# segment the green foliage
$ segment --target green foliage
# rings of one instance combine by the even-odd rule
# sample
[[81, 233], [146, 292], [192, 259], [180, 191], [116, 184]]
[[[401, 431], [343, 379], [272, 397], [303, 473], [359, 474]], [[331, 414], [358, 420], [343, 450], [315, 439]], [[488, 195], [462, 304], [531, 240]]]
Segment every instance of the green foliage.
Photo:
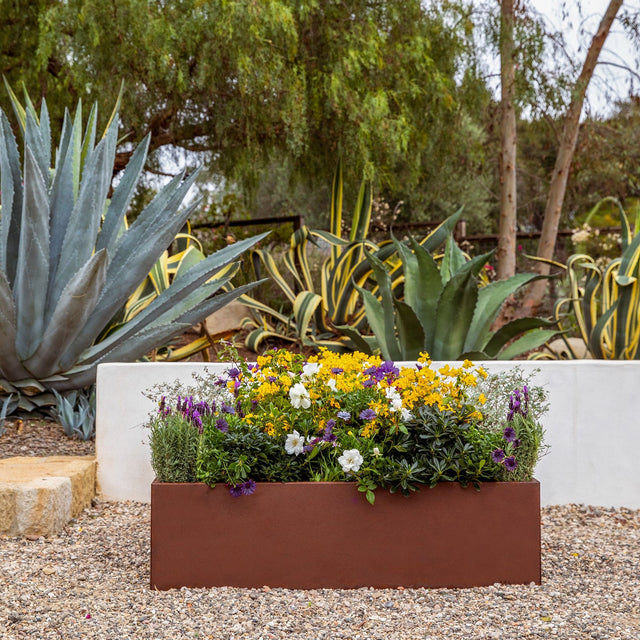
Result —
[[30, 410], [53, 401], [52, 390], [60, 392], [87, 387], [94, 383], [98, 363], [135, 360], [181, 333], [240, 294], [244, 289], [214, 296], [230, 280], [230, 264], [261, 237], [227, 247], [192, 266], [127, 322], [113, 327], [113, 320], [180, 230], [196, 204], [179, 209], [197, 174], [175, 176], [159, 193], [127, 229], [123, 222], [146, 157], [148, 137], [135, 151], [109, 199], [118, 131], [118, 118], [115, 110], [102, 137], [97, 139], [97, 106], [93, 107], [84, 128], [80, 103], [73, 118], [66, 112], [60, 140], [56, 146], [51, 139], [49, 114], [44, 100], [39, 116], [26, 94], [26, 109], [11, 95], [24, 140], [23, 171], [17, 144], [5, 113], [0, 111], [0, 181], [2, 212], [0, 223], [0, 366], [3, 376], [0, 385], [5, 394], [16, 394], [21, 409]]
[[[405, 424], [406, 432], [398, 434], [397, 441], [389, 448], [384, 463], [373, 469], [365, 468], [362, 477], [368, 482], [375, 479], [378, 485], [387, 488], [392, 492], [400, 491], [405, 495], [423, 485], [433, 487], [439, 482], [458, 482], [464, 486], [470, 483], [477, 485], [480, 481], [491, 481], [496, 479], [495, 472], [488, 463], [491, 450], [491, 434], [474, 428], [468, 416], [441, 409], [435, 405], [419, 407], [416, 417]], [[468, 436], [473, 433], [473, 440]]]
[[[483, 285], [479, 275], [492, 254], [486, 254], [468, 260], [450, 236], [440, 266], [423, 246], [411, 238], [409, 247], [394, 239], [394, 244], [400, 259], [396, 265], [383, 264], [373, 253], [366, 254], [377, 286], [371, 291], [357, 286], [362, 296], [368, 320], [376, 341], [362, 341], [359, 348], [379, 349], [384, 358], [395, 360], [416, 360], [421, 352], [427, 352], [433, 360], [480, 359], [510, 359], [541, 345], [558, 332], [540, 329], [555, 324], [539, 318], [525, 318], [512, 321], [495, 331], [490, 330], [504, 302], [517, 290], [538, 277], [534, 274], [518, 274], [508, 279]], [[356, 332], [345, 326], [339, 328], [357, 340]]]
[[[335, 152], [341, 150], [349, 168], [366, 165], [366, 178], [377, 178], [377, 185], [392, 202], [412, 194], [412, 215], [430, 211], [435, 219], [466, 202], [486, 211], [487, 193], [480, 116], [491, 98], [471, 58], [474, 45], [468, 7], [463, 2], [406, 0], [333, 2], [270, 0], [255, 2], [172, 0], [152, 4], [144, 0], [121, 0], [111, 5], [99, 0], [76, 0], [60, 3], [49, 0], [22, 9], [22, 31], [13, 27], [4, 62], [14, 86], [23, 79], [12, 55], [17, 47], [29, 90], [45, 91], [55, 114], [63, 115], [61, 106], [80, 95], [89, 101], [115, 99], [122, 78], [127, 83], [122, 108], [123, 127], [134, 141], [152, 133], [150, 164], [158, 169], [168, 150], [203, 155], [213, 180], [239, 185], [245, 195], [255, 194], [261, 182], [271, 180], [269, 167], [275, 162], [290, 168], [283, 180], [292, 185], [285, 207], [295, 206], [316, 185], [329, 183]], [[351, 170], [346, 183], [356, 186], [362, 176]], [[289, 195], [300, 186], [303, 194], [292, 200]]]
[[[359, 288], [370, 280], [375, 271], [366, 258], [368, 251], [381, 262], [391, 262], [396, 259], [396, 247], [388, 241], [378, 246], [368, 238], [372, 207], [371, 186], [365, 180], [361, 184], [348, 238], [342, 238], [343, 220], [343, 194], [342, 163], [339, 162], [333, 179], [330, 222], [330, 231], [313, 230], [303, 227], [292, 235], [289, 249], [283, 260], [289, 274], [293, 279], [293, 284], [280, 272], [270, 251], [256, 249], [253, 254], [280, 288], [291, 306], [292, 312], [284, 313], [244, 294], [240, 300], [256, 312], [254, 320], [245, 324], [254, 328], [247, 338], [247, 346], [256, 352], [264, 339], [276, 336], [316, 347], [325, 346], [333, 349], [362, 348], [367, 341], [359, 332], [366, 332], [370, 321], [359, 298]], [[425, 251], [435, 250], [453, 228], [460, 216], [459, 211], [420, 241]], [[329, 255], [325, 258], [319, 271], [320, 284], [314, 282], [309, 255], [309, 244], [319, 240], [329, 245]]]
[[195, 482], [197, 478], [197, 456], [200, 437], [198, 431], [192, 424], [181, 419], [177, 416], [168, 416], [163, 418], [157, 417], [150, 423], [150, 435], [151, 463], [158, 481], [163, 482]]
[[[634, 236], [624, 209], [619, 205], [621, 228], [621, 255], [603, 265], [587, 254], [573, 254], [567, 262], [566, 269], [569, 282], [569, 297], [559, 300], [555, 307], [555, 314], [560, 323], [566, 322], [565, 308], [575, 317], [580, 335], [594, 358], [632, 360], [640, 358], [640, 236], [640, 218], [636, 220]], [[571, 350], [568, 341], [566, 346]]]
[[53, 392], [56, 400], [56, 405], [53, 412], [55, 417], [61, 424], [67, 436], [80, 438], [82, 440], [88, 440], [95, 435], [95, 389], [92, 388], [85, 392], [83, 390], [71, 391], [63, 395], [54, 390]]

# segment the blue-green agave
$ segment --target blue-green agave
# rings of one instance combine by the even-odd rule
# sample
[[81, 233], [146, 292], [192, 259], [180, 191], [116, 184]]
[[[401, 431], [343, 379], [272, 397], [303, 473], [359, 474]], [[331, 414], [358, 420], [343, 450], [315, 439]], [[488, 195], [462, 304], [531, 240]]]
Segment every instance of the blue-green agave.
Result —
[[136, 148], [110, 196], [118, 131], [118, 118], [115, 110], [101, 139], [96, 139], [97, 106], [93, 107], [84, 128], [80, 104], [73, 118], [66, 112], [57, 150], [52, 148], [49, 118], [44, 100], [39, 115], [27, 95], [25, 109], [12, 97], [24, 141], [22, 159], [7, 116], [0, 110], [0, 386], [2, 395], [19, 398], [19, 407], [28, 410], [52, 402], [52, 391], [62, 392], [86, 387], [94, 383], [97, 365], [104, 362], [133, 361], [181, 333], [244, 292], [252, 285], [216, 295], [234, 274], [233, 261], [263, 236], [254, 237], [227, 247], [190, 267], [129, 321], [107, 331], [110, 324], [165, 251], [198, 203], [181, 206], [198, 173], [180, 174], [164, 186], [128, 228], [123, 221], [147, 156], [148, 137]]

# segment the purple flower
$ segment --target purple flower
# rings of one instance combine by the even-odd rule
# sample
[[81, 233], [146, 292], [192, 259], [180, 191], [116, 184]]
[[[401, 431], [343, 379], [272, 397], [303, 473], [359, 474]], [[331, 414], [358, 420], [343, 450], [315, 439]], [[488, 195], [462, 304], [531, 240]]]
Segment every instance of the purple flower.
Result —
[[501, 449], [495, 449], [491, 454], [492, 461], [498, 464], [502, 462], [505, 458], [505, 452]]
[[278, 377], [272, 376], [268, 376], [267, 378], [269, 382], [273, 383], [276, 382], [277, 378]]
[[241, 373], [241, 372], [238, 368], [234, 367], [233, 367], [226, 372], [229, 377], [234, 379], [239, 377]]
[[223, 403], [221, 410], [224, 413], [229, 413], [227, 414], [235, 415], [236, 411], [234, 407], [230, 405]]
[[229, 493], [234, 497], [239, 497], [243, 494], [242, 485], [243, 487], [242, 483], [237, 485], [227, 485], [229, 489]]
[[376, 380], [372, 378], [370, 378], [363, 381], [363, 387], [368, 388], [376, 385]]
[[215, 425], [218, 430], [222, 432], [228, 432], [229, 428], [229, 425], [227, 421], [224, 417], [221, 417], [216, 421]]
[[512, 427], [507, 427], [504, 429], [503, 436], [505, 441], [510, 442], [514, 442], [517, 438], [517, 436], [514, 428]]
[[374, 420], [376, 417], [376, 413], [373, 409], [369, 408], [362, 410], [359, 415], [360, 419], [365, 420]]
[[336, 423], [335, 419], [329, 419], [328, 421], [327, 419], [325, 426], [325, 430], [329, 431], [329, 432], [335, 427]]
[[336, 416], [346, 422], [350, 420], [352, 415], [348, 412], [344, 411], [339, 411]]
[[387, 377], [391, 376], [395, 378], [399, 375], [400, 371], [395, 365], [393, 361], [384, 361], [378, 369], [378, 375], [383, 377]]
[[518, 463], [514, 456], [510, 456], [504, 459], [504, 464], [505, 468], [509, 471], [513, 471], [514, 470], [518, 467]]
[[331, 369], [331, 373], [335, 374], [336, 375], [342, 374], [344, 371], [344, 369], [339, 367], [335, 367]]
[[249, 479], [240, 486], [242, 494], [247, 496], [255, 493], [256, 485], [255, 481]]

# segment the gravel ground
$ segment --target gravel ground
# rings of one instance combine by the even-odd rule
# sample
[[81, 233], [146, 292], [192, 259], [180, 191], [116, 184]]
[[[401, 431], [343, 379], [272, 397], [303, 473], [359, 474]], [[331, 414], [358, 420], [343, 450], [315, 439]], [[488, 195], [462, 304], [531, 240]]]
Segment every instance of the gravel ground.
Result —
[[19, 538], [0, 540], [2, 574], [0, 580], [0, 637], [7, 639], [180, 639], [184, 638], [243, 639], [437, 639], [545, 638], [635, 640], [640, 637], [640, 512], [577, 506], [543, 508], [543, 585], [503, 586], [458, 590], [392, 589], [327, 590], [301, 591], [265, 588], [257, 590], [228, 588], [186, 589], [158, 592], [149, 589], [149, 506], [140, 504], [97, 502], [55, 538], [34, 540]]
[[[228, 588], [152, 591], [149, 587], [149, 533], [150, 513], [148, 504], [97, 502], [54, 539], [0, 538], [0, 636], [3, 640], [144, 639], [171, 640], [193, 638], [265, 640], [297, 639], [489, 640], [494, 638], [628, 640], [640, 639], [640, 511], [606, 509], [571, 505], [542, 509], [543, 585], [503, 585], [463, 590], [389, 589], [295, 591], [265, 587], [258, 590]], [[0, 455], [91, 454], [92, 444], [67, 440], [54, 424], [11, 425], [0, 441]]]

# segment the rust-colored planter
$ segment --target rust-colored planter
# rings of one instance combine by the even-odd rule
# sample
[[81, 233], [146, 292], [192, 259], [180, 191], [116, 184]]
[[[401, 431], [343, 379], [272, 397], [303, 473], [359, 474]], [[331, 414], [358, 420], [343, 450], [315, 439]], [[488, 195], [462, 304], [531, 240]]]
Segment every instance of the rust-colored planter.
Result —
[[212, 489], [203, 484], [153, 483], [151, 493], [151, 587], [159, 589], [220, 586], [253, 587], [271, 586], [298, 589], [376, 587], [468, 587], [504, 583], [541, 583], [539, 482], [485, 483], [480, 491], [454, 483], [443, 483], [432, 489], [426, 488], [407, 497], [378, 490], [372, 507], [352, 483], [258, 483], [254, 496], [233, 498], [223, 486]]

